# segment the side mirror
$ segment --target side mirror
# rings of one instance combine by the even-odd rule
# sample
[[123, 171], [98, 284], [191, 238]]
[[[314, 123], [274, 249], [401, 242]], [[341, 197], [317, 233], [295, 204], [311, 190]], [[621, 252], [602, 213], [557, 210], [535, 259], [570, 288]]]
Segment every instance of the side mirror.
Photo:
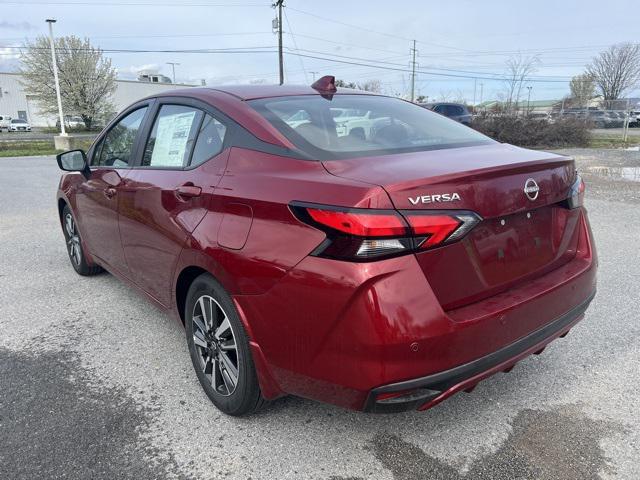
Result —
[[59, 168], [64, 171], [73, 172], [81, 172], [86, 178], [90, 174], [90, 170], [87, 161], [86, 155], [84, 151], [80, 149], [76, 149], [59, 154], [56, 157]]

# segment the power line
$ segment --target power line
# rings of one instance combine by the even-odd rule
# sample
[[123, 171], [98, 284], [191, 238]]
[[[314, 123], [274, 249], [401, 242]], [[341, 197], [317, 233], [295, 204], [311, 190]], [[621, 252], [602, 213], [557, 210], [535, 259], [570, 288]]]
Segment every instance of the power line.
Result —
[[[405, 41], [411, 42], [414, 40], [398, 35], [371, 29], [369, 28], [344, 22], [319, 15], [306, 11], [298, 9], [292, 7], [288, 7], [289, 9], [299, 13], [317, 18], [322, 20], [341, 25], [380, 35]], [[415, 40], [419, 43], [450, 49], [466, 52], [474, 52], [471, 50], [449, 46], [436, 43], [419, 40]]]
[[[406, 67], [404, 68], [387, 66], [370, 64], [359, 62], [354, 62], [337, 59], [333, 59], [298, 53], [285, 52], [290, 55], [299, 55], [307, 58], [311, 58], [329, 61], [331, 62], [355, 65], [366, 67], [390, 70], [408, 73], [412, 71]], [[490, 77], [479, 75], [463, 75], [459, 74], [435, 72], [426, 70], [416, 70], [416, 73], [428, 75], [456, 78], [478, 79], [498, 81], [503, 81], [507, 80], [507, 77]], [[557, 80], [529, 79], [527, 77], [527, 81], [538, 83], [566, 83], [566, 80]]]
[[[403, 64], [380, 60], [352, 57], [311, 50], [300, 49], [296, 51], [283, 52], [290, 55], [321, 60], [329, 62], [404, 72], [412, 72]], [[106, 53], [174, 53], [197, 54], [239, 54], [274, 53], [274, 50], [264, 50], [275, 47], [246, 47], [210, 49], [101, 49]], [[467, 71], [433, 67], [428, 70], [416, 70], [416, 73], [454, 78], [482, 79], [486, 80], [503, 81], [509, 79], [503, 74]], [[532, 76], [527, 79], [533, 82], [560, 82], [565, 83], [570, 78], [562, 79], [558, 76], [547, 77], [541, 76]], [[24, 47], [7, 46], [0, 47], [8, 49], [20, 50]], [[333, 59], [317, 55], [332, 55]], [[82, 51], [88, 49], [70, 49], [76, 51]], [[41, 47], [30, 47], [37, 49]], [[289, 46], [284, 48], [289, 50]]]
[[384, 32], [382, 32], [352, 24], [333, 19], [319, 15], [292, 7], [287, 7], [291, 10], [301, 14], [306, 15], [326, 21], [361, 30], [376, 34], [399, 39], [407, 41], [411, 41], [411, 40], [401, 36]]
[[247, 3], [243, 4], [229, 3], [167, 3], [145, 2], [121, 2], [115, 1], [82, 2], [60, 1], [47, 2], [43, 1], [30, 1], [15, 1], [1, 2], [0, 5], [18, 5], [69, 6], [142, 6], [165, 7], [183, 7], [187, 6], [192, 7], [265, 7], [265, 3]]
[[[285, 9], [284, 11], [284, 15], [289, 31], [289, 35], [290, 33], [296, 51], [299, 51], [295, 37], [290, 23], [288, 17], [288, 16]], [[304, 73], [305, 81], [305, 83], [308, 83], [308, 76], [303, 62], [302, 57], [298, 57], [300, 61], [301, 66]]]
[[297, 33], [296, 36], [299, 37], [311, 39], [337, 45], [344, 47], [350, 47], [380, 52], [385, 53], [393, 53], [393, 54], [405, 56], [404, 52], [390, 50], [377, 48], [369, 46], [365, 46], [356, 44], [337, 41], [310, 35], [306, 34]]

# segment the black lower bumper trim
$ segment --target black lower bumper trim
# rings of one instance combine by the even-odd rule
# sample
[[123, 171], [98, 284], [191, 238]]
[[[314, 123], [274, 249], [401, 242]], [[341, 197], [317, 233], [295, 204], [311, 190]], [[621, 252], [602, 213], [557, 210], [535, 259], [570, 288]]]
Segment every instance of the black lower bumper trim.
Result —
[[[416, 389], [427, 389], [442, 392], [465, 380], [488, 370], [514, 357], [558, 333], [586, 311], [596, 292], [594, 290], [587, 299], [563, 315], [537, 330], [513, 343], [485, 356], [454, 368], [423, 377], [381, 386], [370, 391], [363, 411], [375, 412], [380, 411], [387, 411], [383, 405], [379, 405], [376, 401], [377, 394]], [[404, 410], [419, 406], [412, 402], [408, 402]], [[399, 410], [400, 405], [396, 405], [395, 411]]]

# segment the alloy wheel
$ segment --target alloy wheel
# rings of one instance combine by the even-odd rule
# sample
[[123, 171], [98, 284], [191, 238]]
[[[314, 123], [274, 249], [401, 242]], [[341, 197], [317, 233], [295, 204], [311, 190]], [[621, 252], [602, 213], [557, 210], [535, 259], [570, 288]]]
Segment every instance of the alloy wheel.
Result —
[[67, 245], [70, 258], [74, 262], [76, 266], [80, 266], [82, 259], [81, 247], [80, 240], [76, 227], [75, 222], [71, 213], [67, 213], [65, 217], [65, 229], [67, 237]]
[[223, 396], [229, 396], [235, 391], [239, 378], [239, 358], [235, 335], [228, 317], [218, 302], [210, 296], [204, 295], [199, 297], [194, 306], [192, 314], [193, 332], [193, 339], [200, 362], [200, 367], [205, 375], [210, 381], [212, 388], [219, 394]]

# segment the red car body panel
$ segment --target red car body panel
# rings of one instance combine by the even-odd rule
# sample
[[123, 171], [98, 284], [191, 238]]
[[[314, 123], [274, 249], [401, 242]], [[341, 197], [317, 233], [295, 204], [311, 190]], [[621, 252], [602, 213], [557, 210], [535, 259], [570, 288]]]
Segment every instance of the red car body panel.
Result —
[[[499, 360], [477, 368], [463, 378], [451, 377], [444, 388], [415, 406], [426, 408], [537, 351], [575, 325], [595, 292], [597, 259], [585, 208], [562, 207], [575, 173], [572, 159], [495, 143], [490, 145], [327, 161], [313, 161], [235, 144], [194, 169], [94, 168], [88, 180], [79, 174], [63, 175], [57, 199], [71, 206], [90, 259], [134, 285], [181, 320], [184, 313], [179, 294], [185, 274], [193, 269], [210, 272], [232, 296], [247, 332], [263, 395], [268, 399], [289, 393], [354, 409], [372, 409], [379, 391], [405, 391], [403, 382], [426, 378], [505, 352]], [[461, 195], [454, 208], [475, 211], [483, 220], [461, 241], [419, 253], [361, 263], [310, 256], [327, 234], [298, 220], [289, 207], [295, 201], [356, 208], [399, 211], [443, 209], [441, 202], [422, 203], [422, 198], [454, 191]], [[243, 87], [224, 89], [190, 89], [170, 92], [174, 102], [192, 98], [218, 109], [263, 143], [291, 151], [295, 146], [244, 100], [285, 95], [319, 95], [308, 87]], [[541, 192], [533, 202], [525, 197], [523, 187], [529, 177], [535, 177]], [[535, 338], [530, 336], [574, 311], [558, 328]], [[176, 188], [198, 189], [199, 195], [182, 197]], [[517, 352], [506, 350], [527, 338], [532, 340]]]

